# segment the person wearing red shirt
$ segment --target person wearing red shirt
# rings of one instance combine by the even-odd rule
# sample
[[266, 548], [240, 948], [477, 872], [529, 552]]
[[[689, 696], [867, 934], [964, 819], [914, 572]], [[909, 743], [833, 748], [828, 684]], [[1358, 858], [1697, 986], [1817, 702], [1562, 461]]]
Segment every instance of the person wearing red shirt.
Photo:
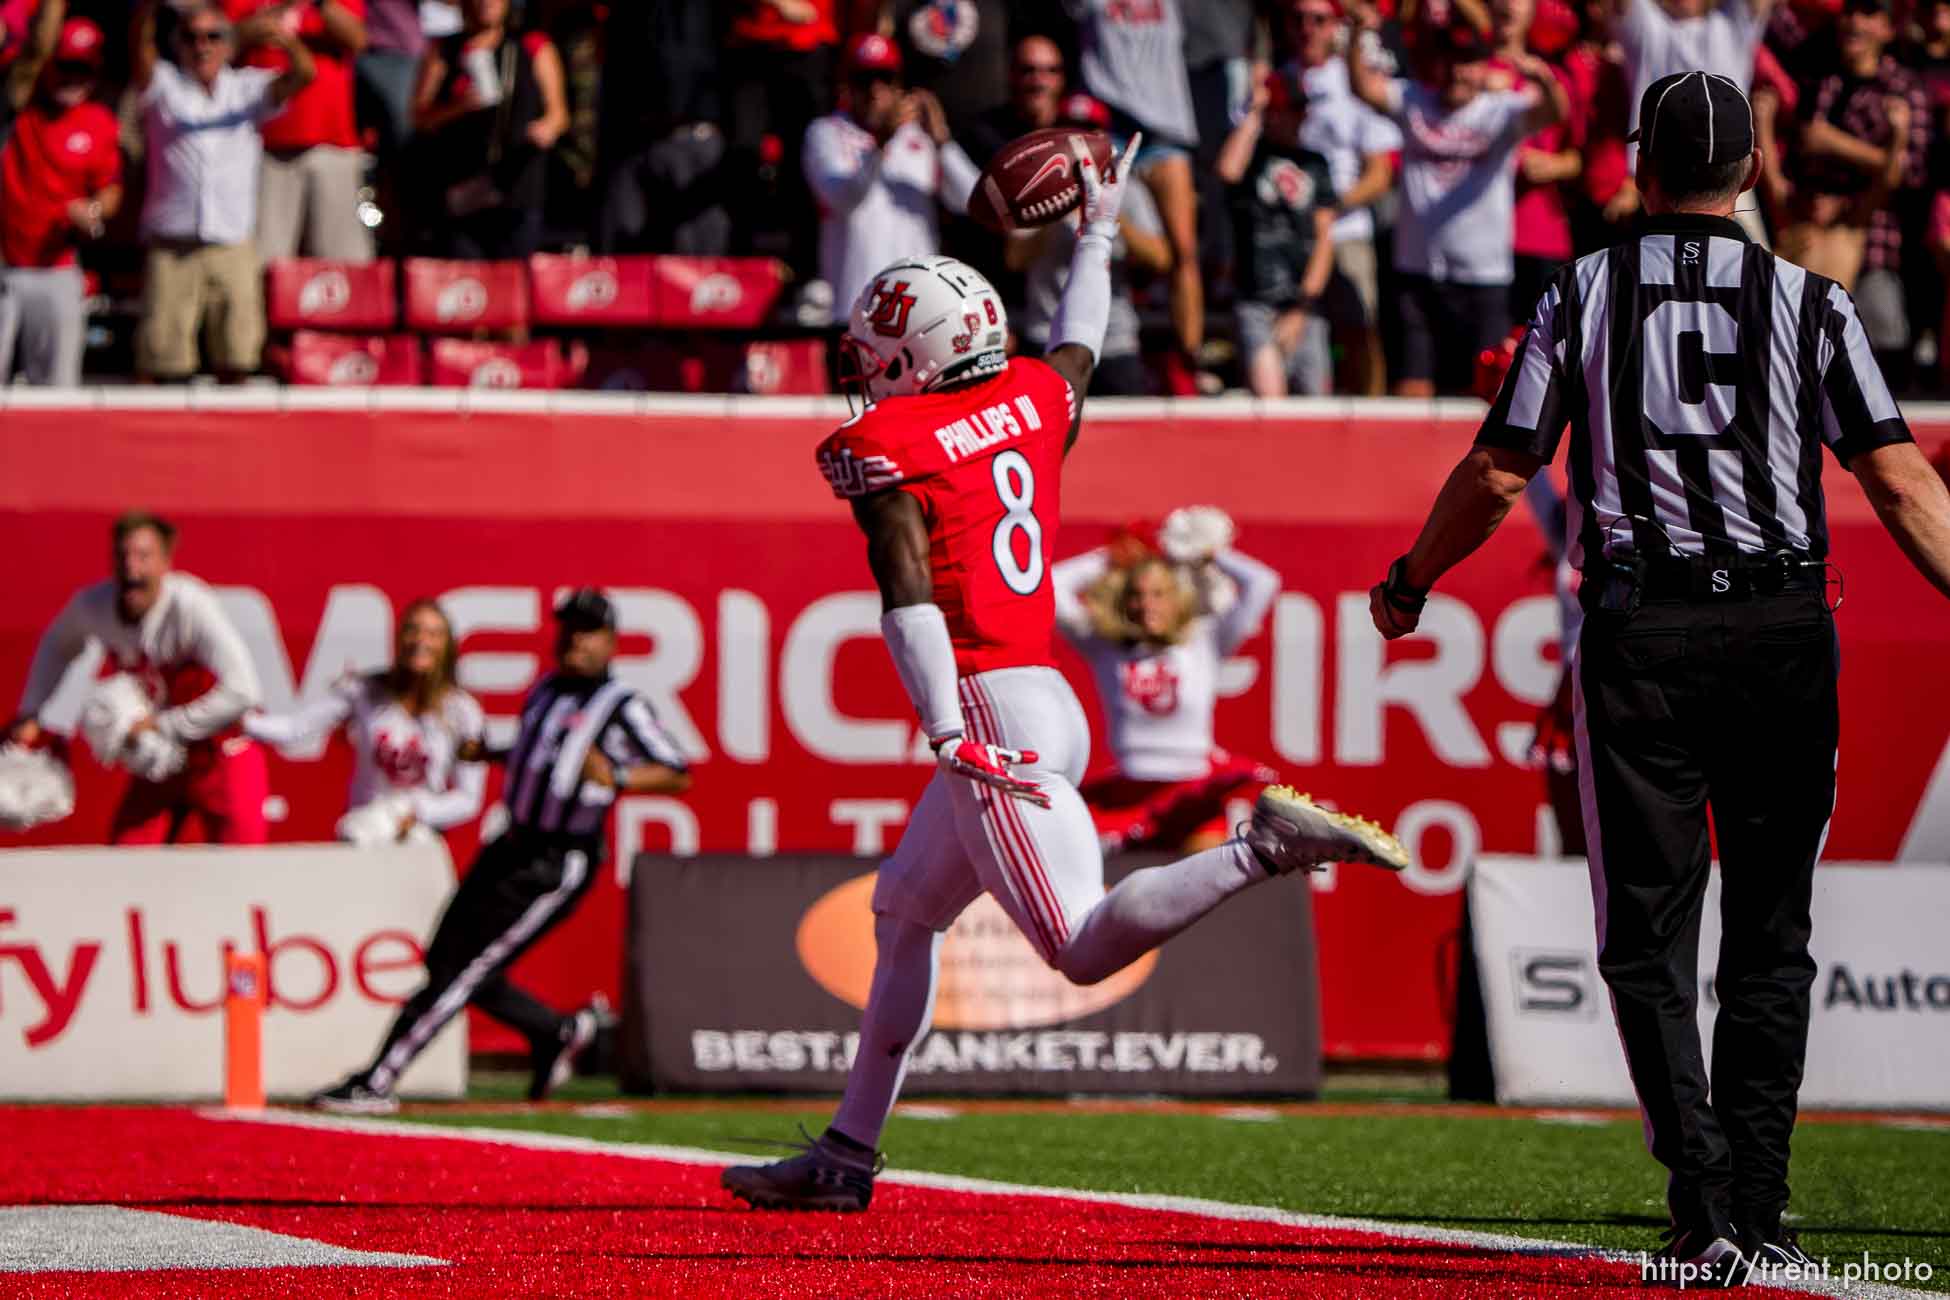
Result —
[[1492, 0], [1492, 67], [1506, 74], [1512, 87], [1522, 82], [1517, 63], [1529, 50], [1548, 60], [1571, 105], [1570, 115], [1525, 139], [1518, 149], [1516, 194], [1514, 206], [1514, 277], [1511, 290], [1511, 319], [1528, 320], [1551, 275], [1573, 255], [1573, 241], [1565, 188], [1582, 173], [1586, 116], [1575, 80], [1558, 60], [1570, 34], [1569, 14], [1561, 0], [1549, 0], [1551, 8], [1545, 30], [1537, 31], [1538, 0]]
[[[728, 149], [726, 174], [735, 178], [733, 214], [735, 251], [760, 251], [766, 232], [782, 233], [790, 265], [816, 266], [818, 216], [811, 194], [803, 183], [802, 145], [810, 122], [833, 109], [835, 64], [840, 28], [837, 0], [735, 0], [722, 56], [721, 90]], [[776, 162], [767, 167], [772, 148], [777, 150]]]
[[78, 386], [84, 339], [84, 279], [75, 255], [78, 242], [98, 237], [122, 202], [121, 165], [115, 118], [92, 98], [104, 46], [102, 30], [86, 18], [71, 18], [62, 23], [49, 62], [38, 71], [31, 100], [21, 112], [0, 155], [0, 260], [4, 262], [4, 308], [0, 308], [0, 382], [15, 368], [31, 384]]
[[262, 124], [264, 152], [260, 174], [255, 246], [265, 261], [300, 255], [356, 262], [372, 260], [372, 235], [358, 217], [358, 192], [362, 178], [362, 152], [354, 112], [354, 61], [366, 46], [366, 0], [224, 0], [247, 65], [282, 72], [290, 65], [287, 54], [269, 38], [278, 29], [302, 43], [312, 55], [317, 75], [280, 114]]

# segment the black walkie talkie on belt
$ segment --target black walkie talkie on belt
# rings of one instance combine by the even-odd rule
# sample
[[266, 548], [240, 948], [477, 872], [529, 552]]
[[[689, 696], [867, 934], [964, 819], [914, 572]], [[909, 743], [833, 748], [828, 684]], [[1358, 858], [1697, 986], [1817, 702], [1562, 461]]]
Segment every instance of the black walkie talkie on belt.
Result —
[[1607, 525], [1599, 559], [1599, 576], [1600, 582], [1598, 606], [1601, 611], [1631, 615], [1638, 610], [1643, 595], [1646, 561], [1636, 548], [1621, 554], [1613, 546], [1618, 528], [1629, 520], [1640, 520], [1641, 516], [1619, 516]]

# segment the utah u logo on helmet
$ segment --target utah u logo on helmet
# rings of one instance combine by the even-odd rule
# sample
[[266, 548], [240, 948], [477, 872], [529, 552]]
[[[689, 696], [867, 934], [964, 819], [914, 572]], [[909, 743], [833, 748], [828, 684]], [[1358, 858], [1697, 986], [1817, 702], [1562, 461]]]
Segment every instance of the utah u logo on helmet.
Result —
[[909, 282], [905, 280], [894, 281], [891, 285], [886, 279], [880, 279], [875, 286], [876, 299], [874, 308], [868, 317], [868, 322], [876, 334], [892, 338], [901, 338], [906, 332], [909, 315], [916, 303], [916, 299], [909, 291]]

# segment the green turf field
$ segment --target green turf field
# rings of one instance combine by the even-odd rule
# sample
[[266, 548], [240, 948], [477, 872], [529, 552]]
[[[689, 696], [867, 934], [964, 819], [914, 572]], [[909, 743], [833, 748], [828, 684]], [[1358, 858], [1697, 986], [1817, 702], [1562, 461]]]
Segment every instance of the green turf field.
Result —
[[[882, 1143], [892, 1167], [1083, 1189], [1180, 1194], [1324, 1213], [1571, 1241], [1630, 1250], [1655, 1248], [1664, 1219], [1662, 1175], [1643, 1150], [1638, 1123], [1427, 1115], [1312, 1116], [1302, 1113], [1249, 1121], [1211, 1115], [1078, 1114], [964, 1114], [942, 1120], [895, 1116]], [[1805, 1123], [1796, 1134], [1793, 1215], [1812, 1254], [1829, 1257], [1837, 1273], [1846, 1260], [1927, 1261], [1936, 1273], [1926, 1287], [1950, 1292], [1950, 1128]], [[740, 1139], [793, 1137], [800, 1122], [816, 1133], [831, 1114], [825, 1105], [808, 1105], [802, 1112], [738, 1111], [581, 1116], [568, 1112], [444, 1116], [423, 1111], [410, 1117], [427, 1122], [543, 1130], [613, 1141], [637, 1141], [754, 1152], [754, 1159], [776, 1158]], [[1432, 1094], [1333, 1091], [1332, 1101], [1440, 1100]], [[614, 1092], [580, 1080], [567, 1097], [612, 1101]], [[512, 1098], [514, 1089], [487, 1079], [474, 1095], [483, 1099]]]

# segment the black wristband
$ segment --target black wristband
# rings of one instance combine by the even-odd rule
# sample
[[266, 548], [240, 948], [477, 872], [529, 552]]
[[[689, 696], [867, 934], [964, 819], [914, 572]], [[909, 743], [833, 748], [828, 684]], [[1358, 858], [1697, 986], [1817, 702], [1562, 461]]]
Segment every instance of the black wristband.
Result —
[[1407, 556], [1398, 557], [1390, 566], [1383, 584], [1383, 594], [1390, 603], [1408, 612], [1420, 612], [1426, 604], [1428, 589], [1416, 588], [1408, 583], [1405, 575]]

